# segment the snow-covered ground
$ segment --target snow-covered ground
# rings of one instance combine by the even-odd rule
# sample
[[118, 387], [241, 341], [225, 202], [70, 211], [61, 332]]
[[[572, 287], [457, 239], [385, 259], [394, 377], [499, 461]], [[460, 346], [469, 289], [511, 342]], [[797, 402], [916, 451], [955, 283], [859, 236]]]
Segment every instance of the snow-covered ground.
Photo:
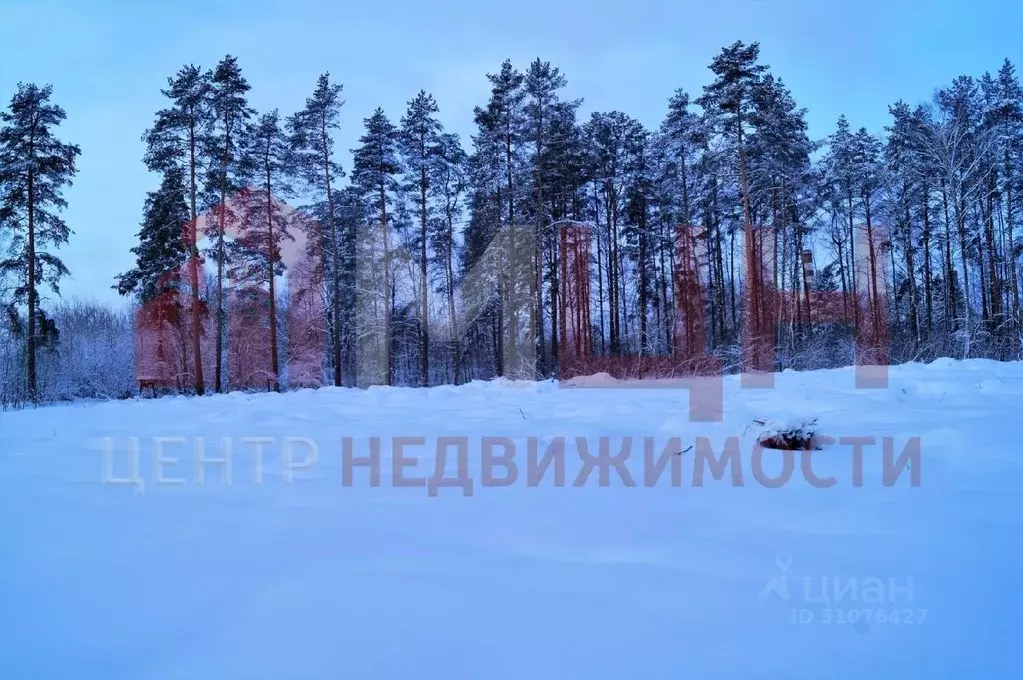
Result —
[[[778, 375], [774, 389], [741, 389], [737, 377], [724, 380], [724, 423], [690, 423], [687, 392], [676, 388], [569, 389], [549, 383], [482, 383], [425, 390], [381, 388], [75, 404], [0, 414], [0, 679], [70, 679], [541, 678], [1020, 678], [1017, 644], [1023, 627], [1023, 503], [1019, 421], [1023, 395], [1023, 364], [941, 361], [893, 368], [888, 389], [854, 390], [852, 369]], [[829, 489], [812, 486], [795, 453], [793, 478], [776, 489], [757, 481], [783, 471], [784, 454], [769, 450], [754, 462], [752, 420], [805, 418], [830, 437], [875, 437], [879, 444], [863, 448], [863, 485], [854, 485], [853, 446], [835, 444], [811, 454], [814, 478], [836, 478]], [[404, 449], [404, 479], [431, 477], [441, 437], [468, 437], [472, 496], [459, 487], [394, 486], [392, 437], [425, 437]], [[627, 488], [612, 465], [602, 486], [599, 465], [575, 487], [582, 465], [576, 437], [595, 455], [604, 436], [615, 455], [624, 437], [636, 438], [626, 467], [637, 485]], [[487, 436], [512, 439], [519, 476], [510, 486], [483, 485], [481, 443]], [[728, 436], [740, 436], [741, 488], [730, 473], [694, 484], [695, 469], [709, 447], [688, 448], [704, 436], [719, 456]], [[566, 485], [557, 486], [553, 464], [537, 484], [528, 479], [528, 438], [537, 437], [540, 457], [557, 437], [566, 437]], [[654, 462], [675, 436], [681, 440], [682, 484], [673, 487], [669, 463], [655, 485], [645, 485], [644, 438], [652, 438]], [[347, 436], [357, 457], [369, 456], [369, 437], [381, 437], [381, 484], [371, 487], [367, 466], [356, 466], [346, 487], [342, 451]], [[883, 482], [882, 438], [891, 437], [894, 459], [918, 436], [921, 456], [888, 487]], [[206, 463], [204, 485], [192, 453], [200, 437], [208, 458], [219, 457], [222, 437], [232, 443], [230, 485], [224, 484], [223, 465]], [[131, 437], [138, 437], [140, 486], [127, 483]], [[257, 467], [250, 437], [270, 437]], [[182, 437], [161, 446], [168, 463], [157, 464], [158, 437]], [[445, 469], [454, 478], [459, 462], [451, 447]], [[290, 467], [284, 442], [296, 437]]]

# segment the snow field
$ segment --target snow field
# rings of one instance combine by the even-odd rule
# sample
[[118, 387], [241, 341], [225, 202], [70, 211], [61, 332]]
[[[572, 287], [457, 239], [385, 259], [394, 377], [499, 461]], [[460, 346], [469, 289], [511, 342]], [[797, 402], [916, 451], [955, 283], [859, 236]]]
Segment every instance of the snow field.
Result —
[[[475, 383], [457, 387], [343, 389], [62, 405], [0, 414], [0, 677], [7, 678], [453, 678], [705, 678], [1016, 677], [1012, 646], [1023, 623], [1020, 476], [1023, 472], [1014, 425], [1023, 391], [1023, 364], [977, 361], [892, 366], [888, 389], [855, 390], [852, 369], [778, 374], [773, 389], [742, 389], [736, 376], [725, 378], [724, 423], [690, 423], [687, 391], [673, 388], [565, 388], [552, 383]], [[759, 419], [815, 418], [821, 432], [832, 437], [874, 437], [877, 445], [863, 447], [863, 486], [853, 486], [853, 447], [836, 443], [812, 454], [813, 473], [836, 478], [834, 486], [816, 489], [802, 474], [798, 452], [792, 478], [776, 489], [757, 482], [751, 458]], [[652, 438], [657, 456], [675, 436], [686, 448], [703, 436], [718, 455], [729, 437], [738, 437], [744, 486], [706, 474], [702, 487], [693, 485], [696, 450], [681, 454], [682, 485], [672, 486], [668, 467], [652, 487], [645, 484], [644, 438]], [[410, 479], [434, 474], [438, 440], [465, 437], [473, 489], [394, 486], [393, 437], [422, 437], [424, 443], [404, 450], [419, 463], [403, 469]], [[572, 486], [583, 467], [575, 437], [595, 455], [603, 437], [614, 456], [626, 436], [635, 440], [625, 465], [637, 484], [627, 488], [612, 466], [606, 486], [594, 468], [581, 486]], [[483, 438], [510, 438], [519, 477], [508, 487], [481, 483]], [[558, 437], [566, 438], [566, 484], [556, 486], [552, 467], [536, 485], [527, 482], [528, 440], [537, 437], [540, 455]], [[891, 486], [884, 485], [883, 437], [891, 438], [896, 459], [910, 440], [919, 438], [918, 487], [906, 469]], [[380, 487], [370, 486], [368, 466], [356, 466], [346, 487], [341, 443], [349, 437], [355, 457], [367, 457], [370, 437], [381, 437]], [[194, 445], [201, 437], [207, 459], [219, 457], [221, 438], [231, 441], [231, 485], [223, 483], [224, 464], [195, 465]], [[130, 438], [138, 438], [141, 487], [125, 483]], [[765, 451], [759, 465], [772, 478], [783, 470], [783, 453]], [[316, 446], [315, 461], [296, 443], [288, 470], [284, 441], [299, 437]], [[270, 438], [258, 467], [246, 439], [251, 437]], [[153, 463], [159, 437], [180, 439], [161, 445], [173, 464]], [[458, 477], [458, 460], [452, 447], [443, 461], [448, 478]], [[157, 473], [184, 483], [159, 483]]]

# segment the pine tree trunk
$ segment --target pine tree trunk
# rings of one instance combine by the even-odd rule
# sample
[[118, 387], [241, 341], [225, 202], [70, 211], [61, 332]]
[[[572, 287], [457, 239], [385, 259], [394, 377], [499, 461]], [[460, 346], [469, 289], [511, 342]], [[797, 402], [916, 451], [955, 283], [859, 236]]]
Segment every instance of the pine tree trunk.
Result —
[[955, 275], [951, 249], [952, 237], [952, 230], [948, 199], [948, 193], [943, 177], [941, 183], [941, 191], [945, 226], [944, 249], [946, 288], [946, 318], [955, 325], [957, 301]]
[[849, 294], [847, 283], [846, 269], [844, 255], [842, 246], [844, 238], [835, 238], [834, 242], [837, 248], [838, 254], [838, 262], [841, 285], [843, 301], [843, 318], [848, 320], [849, 316], [848, 302]]
[[536, 130], [536, 144], [535, 169], [537, 192], [537, 222], [535, 234], [534, 262], [535, 274], [535, 352], [536, 374], [538, 378], [544, 377], [547, 372], [544, 359], [545, 335], [542, 262], [543, 250], [543, 237], [545, 224], [544, 213], [544, 184], [541, 164], [543, 120], [543, 108], [542, 104], [537, 107], [539, 113]]
[[[693, 229], [688, 230], [693, 238], [693, 253], [696, 271], [696, 281], [701, 289], [703, 300], [709, 309], [700, 311], [709, 312], [709, 321], [707, 337], [710, 345], [714, 347], [718, 319], [721, 315], [721, 311], [717, 308], [716, 285], [716, 278], [713, 251], [714, 215], [709, 211], [709, 207], [704, 201], [704, 228], [702, 236], [698, 236]], [[706, 257], [706, 286], [699, 278], [699, 260], [696, 245], [698, 238], [702, 238], [705, 245], [704, 250]]]
[[[982, 322], [986, 324], [990, 323], [989, 308], [989, 292], [988, 283], [985, 270], [984, 249], [984, 241], [980, 236], [980, 232], [978, 229], [977, 246], [977, 258], [978, 274], [981, 298]], [[974, 206], [974, 213], [973, 218], [975, 229], [979, 226], [977, 222], [976, 206]]]
[[733, 336], [738, 326], [738, 308], [735, 263], [735, 231], [733, 228], [730, 233], [729, 275], [730, 283], [731, 313], [731, 317]]
[[863, 196], [864, 202], [868, 252], [870, 264], [870, 288], [872, 316], [873, 337], [876, 341], [879, 336], [882, 322], [880, 311], [876, 255], [874, 239], [869, 196]]
[[219, 225], [217, 237], [217, 333], [215, 341], [215, 393], [221, 393], [223, 385], [222, 377], [223, 349], [223, 339], [225, 331], [225, 312], [223, 302], [223, 275], [225, 256], [226, 205], [227, 197], [228, 165], [230, 161], [231, 147], [231, 131], [232, 125], [229, 119], [225, 121], [225, 147], [221, 165], [221, 183], [219, 217]]
[[[603, 251], [599, 226], [596, 231], [597, 244], [596, 265], [598, 284], [598, 304], [600, 312], [601, 354], [605, 353], [607, 348], [605, 339], [606, 335], [604, 304], [604, 284], [602, 267], [603, 265]], [[597, 191], [596, 183], [594, 183], [594, 203], [595, 215], [594, 224], [599, 225], [600, 219], [600, 203]]]
[[495, 309], [496, 317], [495, 347], [496, 355], [496, 361], [495, 370], [498, 377], [503, 376], [505, 372], [505, 328], [504, 319], [505, 293], [506, 287], [502, 273], [499, 277], [498, 290]]
[[926, 324], [929, 337], [933, 331], [933, 304], [931, 246], [931, 232], [929, 202], [930, 194], [928, 186], [925, 184], [923, 188], [923, 199], [922, 203], [923, 213], [923, 229], [922, 238], [924, 262], [924, 274], [925, 280], [924, 285]]
[[279, 392], [279, 360], [278, 349], [275, 275], [275, 253], [272, 215], [274, 210], [272, 201], [271, 178], [269, 170], [267, 170], [265, 187], [266, 195], [267, 219], [267, 251], [269, 290], [269, 323], [271, 354], [271, 372], [274, 390]]
[[[547, 262], [550, 285], [551, 313], [551, 328], [547, 372], [549, 376], [555, 377], [560, 376], [559, 327], [564, 321], [559, 312], [559, 306], [561, 302], [560, 289], [561, 281], [558, 270], [558, 231], [553, 231]], [[566, 215], [567, 211], [563, 210], [562, 218]], [[562, 225], [559, 229], [565, 229]]]
[[1001, 285], [998, 273], [998, 252], [995, 244], [993, 215], [994, 209], [993, 201], [996, 188], [996, 182], [993, 170], [989, 175], [989, 188], [983, 208], [984, 214], [985, 236], [988, 254], [988, 273], [991, 304], [991, 319], [993, 326], [993, 330], [997, 332], [999, 326], [1002, 309], [1001, 298]]
[[[663, 313], [663, 318], [662, 322], [664, 332], [665, 346], [670, 352], [671, 344], [671, 320], [672, 316], [669, 310], [668, 283], [670, 276], [665, 256], [666, 244], [669, 241], [664, 233], [665, 221], [661, 220], [660, 244], [658, 256], [659, 257], [660, 293], [660, 302]], [[669, 229], [671, 225], [667, 225]]]
[[647, 241], [645, 219], [645, 207], [640, 218], [639, 231], [639, 287], [640, 343], [639, 352], [640, 356], [646, 355], [648, 346], [647, 325], [648, 298], [647, 294], [649, 273], [647, 269]]
[[[429, 384], [429, 317], [428, 294], [427, 247], [428, 229], [427, 211], [428, 185], [425, 164], [420, 169], [420, 269], [421, 305], [421, 339], [420, 356], [421, 385], [425, 387]], [[425, 156], [425, 140], [422, 140], [422, 148]]]
[[805, 266], [803, 260], [803, 255], [805, 247], [805, 231], [801, 226], [798, 231], [798, 239], [796, 249], [796, 266], [799, 268], [797, 278], [802, 284], [803, 288], [807, 332], [809, 336], [813, 336], [813, 326], [810, 289], [811, 291], [811, 280], [809, 276], [809, 271]]
[[[616, 260], [618, 264], [617, 274], [616, 297], [620, 303], [620, 308], [621, 318], [619, 327], [620, 329], [620, 338], [625, 338], [627, 343], [627, 339], [629, 335], [629, 319], [627, 303], [627, 288], [628, 282], [626, 278], [625, 265], [626, 258], [621, 255], [620, 232], [618, 228], [618, 217], [616, 214]], [[626, 343], [625, 348], [629, 349]]]
[[[682, 199], [682, 222], [683, 232], [687, 229], [693, 228], [688, 181], [688, 174], [685, 161], [686, 149], [684, 145], [679, 148], [679, 162], [681, 179]], [[668, 347], [670, 348], [674, 346], [673, 334], [674, 330], [674, 324], [669, 324], [669, 330]], [[670, 254], [670, 259], [674, 264], [674, 246]], [[674, 265], [672, 268], [672, 281], [674, 281]], [[671, 235], [677, 238], [678, 231]], [[675, 312], [677, 315], [677, 304]]]
[[[332, 298], [331, 305], [332, 311], [331, 338], [332, 360], [334, 384], [338, 387], [342, 385], [341, 346], [340, 323], [341, 315], [340, 282], [338, 240], [334, 211], [334, 204], [331, 184], [330, 153], [329, 138], [327, 132], [325, 115], [320, 116], [320, 143], [322, 154], [325, 187], [328, 210], [327, 214], [328, 230], [331, 240], [330, 248], [331, 264], [331, 292]], [[327, 253], [323, 254], [325, 261]]]
[[[507, 267], [504, 262], [500, 262], [496, 273], [497, 285], [497, 295], [493, 312], [496, 316], [494, 325], [495, 329], [494, 345], [495, 351], [495, 372], [497, 376], [503, 376], [505, 368], [504, 362], [505, 334], [504, 313], [505, 303]], [[499, 230], [495, 237], [499, 246], [499, 258], [503, 258], [506, 253], [507, 234]], [[498, 223], [504, 209], [504, 205], [500, 187], [496, 193], [496, 200]]]
[[917, 296], [917, 288], [915, 276], [915, 266], [912, 236], [912, 225], [909, 200], [909, 188], [904, 186], [905, 215], [904, 254], [909, 286], [910, 302], [909, 310], [910, 318], [910, 330], [917, 348], [921, 341], [919, 319], [919, 312]]
[[889, 271], [891, 275], [891, 282], [887, 289], [890, 294], [886, 294], [886, 298], [888, 302], [888, 308], [894, 316], [897, 324], [899, 320], [899, 314], [897, 302], [897, 292], [898, 288], [897, 275], [897, 270], [895, 258], [894, 237], [893, 233], [888, 235], [889, 243], [889, 250], [890, 262]]
[[[518, 284], [519, 268], [514, 210], [514, 195], [512, 140], [512, 134], [509, 123], [505, 131], [506, 170], [508, 203], [508, 247], [507, 252], [511, 255], [510, 268], [510, 275], [508, 279], [508, 309], [502, 313], [508, 316], [507, 333], [507, 342], [510, 347], [511, 355], [514, 359], [518, 360]], [[518, 366], [514, 365], [510, 368], [514, 373], [518, 371]], [[505, 372], [508, 367], [504, 366]]]
[[383, 251], [383, 276], [384, 306], [383, 333], [385, 365], [385, 385], [390, 386], [393, 381], [393, 353], [390, 322], [391, 322], [392, 309], [390, 272], [389, 239], [389, 232], [386, 208], [386, 188], [382, 183], [379, 188], [379, 204], [381, 220]]
[[192, 344], [194, 363], [194, 374], [196, 394], [201, 396], [205, 392], [203, 376], [201, 349], [201, 319], [199, 281], [199, 254], [197, 244], [198, 239], [197, 208], [197, 193], [196, 174], [197, 168], [196, 149], [197, 143], [195, 125], [194, 120], [189, 126], [189, 160], [190, 182], [190, 236], [189, 240], [190, 252], [190, 272], [192, 292]]
[[756, 241], [753, 233], [752, 214], [750, 205], [747, 161], [743, 137], [742, 121], [740, 116], [737, 120], [737, 140], [738, 144], [740, 188], [744, 222], [744, 233], [747, 245], [746, 252], [747, 287], [749, 292], [747, 311], [750, 337], [754, 346], [749, 349], [753, 352], [752, 363], [747, 368], [754, 370], [760, 370], [764, 368], [761, 364], [758, 345], [765, 330], [762, 326], [763, 311]]
[[460, 370], [461, 364], [461, 340], [457, 322], [454, 298], [453, 240], [454, 236], [454, 216], [450, 206], [447, 211], [447, 226], [445, 270], [450, 330], [453, 344], [452, 357], [455, 385], [460, 384], [461, 380]]
[[222, 393], [222, 362], [224, 326], [225, 317], [223, 303], [223, 272], [225, 245], [226, 213], [226, 190], [222, 185], [221, 192], [219, 213], [219, 223], [217, 239], [217, 335], [215, 341], [215, 393]]
[[1014, 321], [1014, 330], [1018, 330], [1020, 307], [1019, 287], [1016, 264], [1013, 211], [1014, 207], [1013, 196], [1013, 184], [1010, 156], [1007, 148], [1004, 159], [1005, 169], [1005, 189], [1007, 248], [1006, 256], [1008, 280], [1011, 287], [1012, 301], [1012, 314]]
[[715, 232], [714, 241], [714, 246], [716, 250], [717, 272], [718, 320], [718, 335], [722, 343], [726, 343], [726, 330], [725, 321], [726, 309], [724, 264], [722, 243], [723, 241], [723, 235], [721, 231], [721, 221], [720, 216], [715, 210], [714, 217]]
[[[36, 355], [37, 339], [37, 295], [35, 273], [35, 170], [30, 167], [28, 172], [27, 191], [28, 232], [27, 237], [27, 261], [26, 265], [27, 277], [28, 317], [27, 322], [26, 365], [28, 398], [31, 403], [38, 403]], [[30, 156], [34, 159], [34, 145], [30, 150]]]
[[611, 350], [613, 354], [618, 355], [622, 352], [622, 313], [621, 288], [622, 280], [620, 275], [619, 258], [618, 209], [618, 198], [616, 189], [612, 186], [608, 205], [609, 229], [609, 287], [613, 294], [613, 302], [611, 308], [611, 318], [613, 322], [611, 329]]
[[968, 264], [969, 260], [965, 224], [965, 212], [964, 199], [959, 199], [955, 201], [955, 217], [958, 227], [962, 268], [962, 274], [964, 307], [967, 324], [967, 333], [969, 333], [968, 323], [969, 317], [969, 285]]
[[853, 195], [851, 187], [847, 190], [848, 225], [849, 245], [849, 288], [853, 315], [854, 329], [858, 331], [859, 327], [859, 311], [860, 303], [858, 293], [858, 283], [856, 279], [856, 248], [854, 224]]

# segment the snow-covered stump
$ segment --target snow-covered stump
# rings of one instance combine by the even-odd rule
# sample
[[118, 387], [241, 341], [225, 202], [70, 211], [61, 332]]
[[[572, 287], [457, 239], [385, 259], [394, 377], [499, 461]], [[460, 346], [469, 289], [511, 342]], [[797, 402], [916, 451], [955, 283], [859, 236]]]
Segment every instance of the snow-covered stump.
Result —
[[808, 419], [790, 418], [785, 420], [754, 420], [752, 424], [760, 426], [764, 428], [757, 437], [758, 444], [764, 448], [795, 451], [800, 450], [815, 450], [819, 448], [817, 437], [818, 432], [816, 426], [818, 418]]

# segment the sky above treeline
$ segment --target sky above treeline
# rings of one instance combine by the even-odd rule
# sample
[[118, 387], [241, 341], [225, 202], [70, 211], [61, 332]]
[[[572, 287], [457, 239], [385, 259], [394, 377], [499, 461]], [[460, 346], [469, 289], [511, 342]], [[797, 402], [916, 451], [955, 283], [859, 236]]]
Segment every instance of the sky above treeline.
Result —
[[18, 82], [50, 83], [68, 118], [58, 134], [82, 147], [78, 177], [65, 194], [70, 204], [65, 216], [75, 235], [60, 252], [72, 275], [62, 283], [62, 294], [110, 302], [119, 298], [111, 287], [115, 274], [129, 269], [145, 194], [159, 183], [142, 164], [142, 135], [166, 100], [159, 94], [167, 79], [187, 62], [210, 68], [226, 54], [236, 55], [251, 88], [250, 104], [260, 111], [278, 108], [284, 116], [302, 107], [322, 71], [344, 85], [343, 128], [337, 136], [338, 156], [347, 171], [365, 119], [379, 105], [397, 123], [413, 95], [422, 88], [435, 95], [446, 130], [460, 133], [469, 151], [474, 106], [486, 104], [489, 94], [487, 77], [508, 57], [521, 70], [537, 57], [559, 66], [569, 83], [562, 96], [582, 99], [581, 120], [594, 111], [621, 110], [655, 130], [664, 116], [668, 97], [680, 86], [696, 96], [713, 75], [707, 67], [718, 50], [738, 39], [761, 44], [761, 60], [783, 79], [807, 114], [811, 137], [825, 137], [843, 112], [854, 126], [880, 133], [888, 121], [888, 106], [900, 98], [915, 105], [959, 75], [996, 71], [1007, 57], [1023, 71], [1023, 4], [1009, 0], [897, 0], [859, 0], [853, 4], [809, 0], [663, 0], [517, 0], [513, 3], [463, 2], [430, 3], [414, 0], [367, 3], [291, 0], [287, 3], [246, 0], [176, 2], [0, 0], [0, 99], [5, 107]]

